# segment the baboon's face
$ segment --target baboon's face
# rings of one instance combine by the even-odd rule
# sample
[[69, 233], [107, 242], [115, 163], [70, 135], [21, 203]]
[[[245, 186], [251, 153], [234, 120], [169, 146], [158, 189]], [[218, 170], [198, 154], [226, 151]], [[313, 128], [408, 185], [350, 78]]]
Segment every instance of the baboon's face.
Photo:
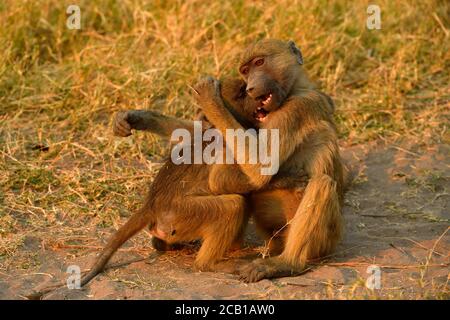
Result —
[[253, 111], [253, 118], [258, 122], [262, 122], [266, 121], [269, 114], [279, 108], [284, 102], [289, 95], [297, 77], [299, 66], [300, 53], [293, 43], [289, 42], [288, 43], [276, 40], [265, 40], [257, 43], [247, 49], [243, 56], [243, 62], [238, 70], [246, 83], [246, 91], [249, 96], [257, 102]]
[[246, 88], [247, 84], [241, 79], [225, 79], [221, 81], [221, 93], [227, 107], [236, 119], [239, 122], [246, 128], [251, 128], [256, 127], [258, 123], [254, 117], [254, 110], [259, 106], [259, 102], [254, 99], [246, 93]]
[[179, 242], [192, 240], [192, 227], [189, 223], [188, 217], [183, 217], [182, 214], [178, 214], [172, 211], [167, 212], [160, 212], [156, 218], [156, 223], [150, 226], [149, 227], [149, 232], [155, 237], [164, 241], [169, 244], [173, 244]]
[[157, 238], [165, 241], [169, 243], [173, 241], [174, 235], [175, 237], [177, 233], [176, 226], [176, 220], [173, 213], [169, 212], [165, 212], [159, 214], [156, 219], [155, 223], [149, 226], [149, 230], [152, 235]]
[[[253, 114], [255, 109], [260, 103], [253, 99], [246, 93], [246, 87], [247, 85], [244, 80], [235, 78], [226, 78], [221, 80], [220, 85], [221, 94], [227, 108], [241, 125], [245, 128], [252, 128], [256, 127], [258, 123], [255, 119]], [[208, 122], [208, 120], [200, 109], [196, 118], [202, 121]]]
[[256, 121], [260, 122], [264, 122], [270, 112], [276, 110], [284, 101], [287, 95], [286, 90], [283, 88], [282, 83], [277, 77], [271, 65], [273, 64], [273, 57], [267, 56], [258, 56], [241, 66], [240, 72], [247, 84], [246, 87], [246, 91], [249, 96], [258, 103], [253, 111], [253, 116]]

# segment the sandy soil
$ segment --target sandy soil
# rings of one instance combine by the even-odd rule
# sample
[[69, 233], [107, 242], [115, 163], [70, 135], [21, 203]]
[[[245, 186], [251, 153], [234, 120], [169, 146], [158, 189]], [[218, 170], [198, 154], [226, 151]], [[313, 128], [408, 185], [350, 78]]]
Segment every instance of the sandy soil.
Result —
[[[47, 295], [44, 299], [312, 299], [383, 298], [399, 299], [448, 298], [450, 236], [449, 225], [449, 145], [423, 145], [410, 141], [397, 146], [379, 141], [363, 146], [343, 146], [344, 157], [359, 174], [347, 195], [344, 211], [345, 227], [345, 236], [336, 253], [301, 276], [262, 281], [252, 284], [241, 283], [234, 275], [220, 273], [196, 272], [191, 271], [195, 250], [188, 249], [163, 255], [156, 258], [145, 234], [141, 236], [145, 245], [136, 249], [131, 242], [115, 256], [112, 263], [126, 263], [101, 274], [82, 290], [58, 289]], [[68, 276], [65, 272], [68, 265], [76, 264], [86, 271], [109, 233], [97, 233], [92, 235], [95, 246], [79, 251], [76, 247], [55, 249], [45, 248], [38, 237], [28, 237], [22, 246], [20, 255], [34, 254], [39, 266], [34, 272], [25, 273], [10, 269], [8, 274], [0, 273], [0, 299], [21, 299], [35, 288], [40, 288], [57, 283]], [[261, 243], [250, 229], [246, 242], [248, 247], [231, 256], [257, 256]], [[365, 283], [370, 274], [366, 272], [371, 264], [381, 268], [381, 288], [372, 290], [366, 288]], [[127, 263], [137, 259], [141, 261]]]

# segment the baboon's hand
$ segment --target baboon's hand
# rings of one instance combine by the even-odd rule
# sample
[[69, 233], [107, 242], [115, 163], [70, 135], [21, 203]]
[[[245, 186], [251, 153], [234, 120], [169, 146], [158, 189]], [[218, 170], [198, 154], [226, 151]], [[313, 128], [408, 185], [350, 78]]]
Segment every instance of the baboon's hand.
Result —
[[238, 270], [240, 280], [248, 283], [257, 282], [263, 279], [267, 278], [271, 278], [276, 269], [268, 263], [264, 259], [258, 259], [246, 265], [245, 265]]
[[203, 110], [208, 107], [212, 105], [217, 101], [221, 101], [220, 86], [220, 81], [212, 77], [208, 76], [200, 80], [194, 87], [195, 92], [194, 97], [199, 105]]
[[114, 135], [122, 137], [126, 137], [131, 135], [131, 129], [132, 129], [130, 124], [128, 121], [129, 111], [121, 111], [117, 113], [116, 114], [113, 121], [113, 131]]
[[197, 260], [194, 262], [193, 269], [195, 271], [211, 271], [213, 270], [212, 263], [211, 265], [210, 261], [201, 261]]
[[294, 268], [284, 263], [277, 257], [270, 258], [262, 259], [257, 259], [246, 265], [245, 265], [238, 270], [239, 278], [243, 281], [248, 283], [257, 282], [263, 279], [268, 279], [278, 277], [292, 276], [299, 272], [293, 269]]

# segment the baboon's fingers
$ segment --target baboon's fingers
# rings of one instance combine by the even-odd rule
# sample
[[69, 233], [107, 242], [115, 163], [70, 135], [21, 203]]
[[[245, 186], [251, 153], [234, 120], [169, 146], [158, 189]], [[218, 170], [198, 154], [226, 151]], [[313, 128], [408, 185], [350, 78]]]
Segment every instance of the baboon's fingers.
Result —
[[211, 271], [213, 270], [212, 266], [213, 266], [212, 262], [208, 261], [201, 261], [197, 259], [194, 263], [193, 266], [193, 270], [196, 271]]
[[263, 279], [268, 279], [277, 277], [292, 276], [300, 272], [294, 267], [282, 262], [278, 257], [272, 257], [274, 258], [260, 259], [255, 260], [251, 263], [246, 265], [240, 269], [239, 274], [242, 281], [249, 283], [253, 282], [257, 282]]
[[205, 86], [209, 86], [213, 85], [216, 80], [214, 77], [210, 76], [204, 76], [203, 78], [202, 76], [194, 87], [201, 87], [207, 85]]
[[114, 133], [115, 136], [124, 137], [126, 137], [132, 135], [131, 131], [129, 130], [128, 130], [121, 128], [115, 128]]
[[239, 276], [239, 280], [240, 280], [247, 283], [257, 282], [265, 278], [265, 274], [264, 270], [260, 270], [259, 266], [254, 263], [250, 263], [240, 268], [239, 272], [238, 270]]
[[204, 99], [210, 99], [217, 95], [220, 95], [220, 85], [219, 81], [214, 78], [210, 76], [209, 76], [202, 78], [195, 84], [193, 88], [196, 93], [199, 93], [193, 97], [196, 99], [198, 103], [199, 102]]
[[113, 125], [113, 133], [117, 136], [126, 137], [130, 135], [131, 135], [131, 127], [127, 120], [127, 112], [118, 112], [115, 117]]

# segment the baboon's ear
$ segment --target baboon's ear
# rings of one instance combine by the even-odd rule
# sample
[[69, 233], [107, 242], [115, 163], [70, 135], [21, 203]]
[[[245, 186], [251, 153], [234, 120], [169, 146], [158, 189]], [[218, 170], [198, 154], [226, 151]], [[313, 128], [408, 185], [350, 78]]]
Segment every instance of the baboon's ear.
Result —
[[302, 54], [300, 50], [296, 45], [294, 42], [295, 41], [290, 40], [288, 43], [289, 47], [296, 56], [297, 60], [297, 62], [301, 65], [303, 65], [303, 58]]

